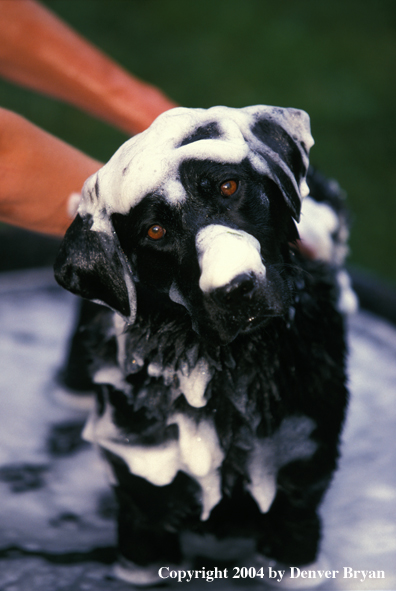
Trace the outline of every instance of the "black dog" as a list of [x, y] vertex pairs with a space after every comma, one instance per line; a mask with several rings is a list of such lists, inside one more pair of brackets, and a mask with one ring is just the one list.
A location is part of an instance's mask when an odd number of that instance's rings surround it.
[[[334, 263], [309, 259], [296, 246], [299, 236], [295, 221], [299, 220], [302, 198], [307, 195], [308, 151], [312, 144], [307, 114], [298, 110], [258, 106], [241, 109], [174, 109], [160, 116], [147, 131], [127, 141], [101, 170], [86, 182], [78, 214], [67, 233], [56, 263], [56, 278], [67, 290], [112, 308], [99, 313], [91, 323], [92, 375], [98, 389], [97, 407], [85, 430], [85, 438], [99, 443], [112, 467], [119, 504], [119, 547], [132, 582], [148, 583], [158, 579], [158, 567], [183, 562], [181, 538], [187, 532], [225, 537], [248, 537], [255, 541], [255, 565], [268, 565], [267, 558], [285, 565], [307, 565], [315, 560], [321, 535], [317, 510], [336, 468], [339, 440], [346, 407], [344, 319], [339, 309], [339, 260]], [[329, 206], [331, 190], [312, 177], [309, 181], [324, 212], [336, 219]]]

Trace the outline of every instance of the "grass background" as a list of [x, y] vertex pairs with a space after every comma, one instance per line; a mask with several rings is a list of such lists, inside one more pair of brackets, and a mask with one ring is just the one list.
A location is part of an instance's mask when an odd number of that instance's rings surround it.
[[[396, 197], [395, 103], [396, 75], [396, 0], [201, 0], [195, 3], [184, 0], [43, 0], [45, 4], [87, 38], [136, 75], [156, 85], [177, 102], [187, 107], [207, 107], [217, 104], [239, 107], [259, 103], [302, 108], [310, 114], [313, 133], [316, 143], [311, 153], [311, 161], [330, 177], [336, 178], [347, 192], [353, 216], [350, 262], [396, 284]], [[0, 80], [0, 104], [22, 114], [35, 123], [99, 159], [106, 161], [126, 138], [124, 134], [71, 107]]]

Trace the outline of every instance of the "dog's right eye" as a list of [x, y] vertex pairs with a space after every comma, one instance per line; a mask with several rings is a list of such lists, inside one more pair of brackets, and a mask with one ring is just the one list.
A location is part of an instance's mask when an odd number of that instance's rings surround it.
[[237, 191], [238, 187], [238, 181], [231, 179], [233, 180], [228, 180], [222, 183], [220, 187], [220, 192], [222, 196], [227, 197], [231, 196]]
[[161, 226], [157, 224], [155, 224], [148, 229], [147, 234], [150, 239], [154, 240], [158, 240], [162, 239], [165, 235], [166, 233], [166, 229]]

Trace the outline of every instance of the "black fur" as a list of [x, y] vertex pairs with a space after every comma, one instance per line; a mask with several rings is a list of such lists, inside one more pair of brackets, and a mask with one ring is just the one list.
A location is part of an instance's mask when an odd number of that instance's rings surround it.
[[[110, 217], [113, 235], [91, 230], [88, 219], [77, 217], [67, 235], [56, 265], [57, 281], [72, 291], [104, 302], [127, 317], [131, 312], [124, 280], [127, 268], [136, 284], [137, 316], [125, 332], [125, 362], [120, 365], [113, 325], [113, 311], [101, 309], [87, 327], [93, 375], [103, 367], [118, 367], [123, 373], [124, 385], [104, 384], [98, 387], [97, 412], [100, 418], [110, 406], [113, 422], [130, 445], [157, 446], [178, 440], [178, 425], [167, 421], [176, 411], [199, 423], [206, 418], [214, 423], [224, 459], [220, 468], [222, 497], [205, 521], [201, 521], [202, 498], [199, 483], [182, 471], [166, 486], [156, 486], [141, 477], [131, 474], [123, 460], [108, 450], [104, 451], [118, 482], [115, 488], [119, 504], [119, 541], [121, 554], [136, 565], [179, 563], [184, 559], [179, 535], [186, 531], [213, 534], [218, 537], [248, 536], [255, 540], [257, 553], [288, 565], [305, 565], [315, 560], [320, 539], [320, 521], [316, 512], [336, 468], [340, 435], [348, 399], [346, 386], [344, 320], [337, 308], [338, 290], [335, 270], [328, 264], [304, 258], [295, 246], [298, 234], [293, 218], [298, 218], [301, 203], [295, 188], [275, 161], [271, 165], [274, 179], [258, 173], [247, 158], [237, 165], [190, 158], [182, 162], [177, 172], [186, 193], [186, 200], [172, 204], [160, 191], [148, 194], [126, 214], [113, 212]], [[205, 293], [198, 287], [201, 272], [195, 239], [201, 229], [214, 224], [246, 233], [258, 240], [266, 271], [265, 282], [249, 272], [236, 276], [229, 284]], [[249, 491], [249, 458], [258, 440], [272, 440], [276, 456], [276, 495], [267, 513], [262, 512]], [[283, 130], [266, 122], [256, 124], [252, 131], [283, 158], [299, 183], [306, 173], [293, 139]], [[186, 376], [203, 357], [210, 373], [203, 407], [192, 407], [183, 394], [173, 397], [181, 371]], [[282, 439], [299, 420], [313, 453], [299, 455], [295, 447]], [[184, 145], [210, 137], [218, 137], [218, 128], [210, 125], [185, 138]], [[223, 197], [219, 186], [230, 178], [238, 181], [238, 190], [230, 197]], [[167, 230], [162, 240], [152, 241], [146, 230], [157, 223]], [[148, 366], [154, 363], [168, 373], [154, 377]], [[177, 291], [180, 302], [169, 299], [173, 289]]]
[[[126, 316], [130, 315], [130, 307], [128, 299], [128, 293], [123, 278], [123, 269], [116, 252], [117, 246], [106, 234], [91, 231], [92, 220], [88, 217], [83, 220], [78, 214], [67, 231], [56, 261], [56, 278], [61, 285], [67, 285], [68, 290], [85, 298], [95, 300], [100, 293], [100, 300]], [[79, 272], [75, 273], [76, 266], [78, 266]]]
[[[128, 330], [129, 359], [133, 368], [126, 379], [132, 388], [128, 395], [110, 386], [103, 387], [114, 410], [114, 419], [131, 442], [154, 445], [178, 436], [173, 426], [166, 426], [166, 420], [172, 409], [187, 411], [188, 406], [183, 396], [171, 404], [169, 386], [147, 374], [147, 364], [134, 373], [133, 350], [164, 365], [172, 364], [177, 369], [187, 364], [193, 368], [198, 357], [204, 355], [216, 372], [206, 391], [208, 402], [204, 409], [188, 409], [196, 419], [213, 416], [225, 457], [221, 470], [224, 498], [213, 510], [208, 522], [200, 522], [199, 486], [182, 472], [170, 485], [158, 488], [141, 478], [131, 475], [123, 462], [108, 453], [116, 472], [119, 485], [116, 490], [120, 503], [119, 526], [121, 550], [132, 562], [144, 565], [169, 560], [176, 563], [181, 559], [178, 533], [187, 529], [224, 536], [250, 536], [255, 538], [260, 552], [283, 563], [297, 565], [306, 564], [315, 560], [320, 536], [320, 525], [317, 508], [329, 484], [337, 462], [339, 437], [348, 397], [345, 385], [345, 348], [343, 320], [335, 308], [337, 289], [331, 272], [320, 263], [305, 260], [292, 250], [290, 268], [294, 277], [292, 311], [273, 319], [264, 327], [249, 334], [241, 335], [230, 344], [221, 346], [200, 337], [192, 330], [189, 316], [178, 304], [159, 306], [161, 300], [145, 289], [138, 290], [138, 314], [135, 325]], [[246, 459], [256, 436], [265, 437], [275, 433], [284, 417], [303, 416], [312, 418], [316, 426], [310, 437], [319, 445], [311, 459], [293, 461], [278, 472], [278, 492], [269, 512], [263, 515], [242, 485], [247, 482]], [[111, 352], [115, 363], [116, 347], [115, 338], [108, 339], [107, 311], [103, 311], [91, 329], [95, 368], [109, 363]], [[253, 430], [257, 416], [262, 418]], [[165, 553], [157, 555], [161, 546]], [[141, 540], [147, 538], [147, 547]]]

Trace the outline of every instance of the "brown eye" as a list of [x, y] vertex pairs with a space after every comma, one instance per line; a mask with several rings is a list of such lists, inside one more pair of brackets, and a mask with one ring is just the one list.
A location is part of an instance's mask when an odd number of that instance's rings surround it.
[[234, 180], [228, 180], [221, 184], [220, 189], [221, 194], [226, 197], [232, 196], [236, 191], [238, 187], [238, 182]]
[[152, 239], [153, 240], [159, 240], [163, 238], [165, 236], [166, 232], [165, 228], [157, 224], [150, 227], [147, 233], [148, 237]]

